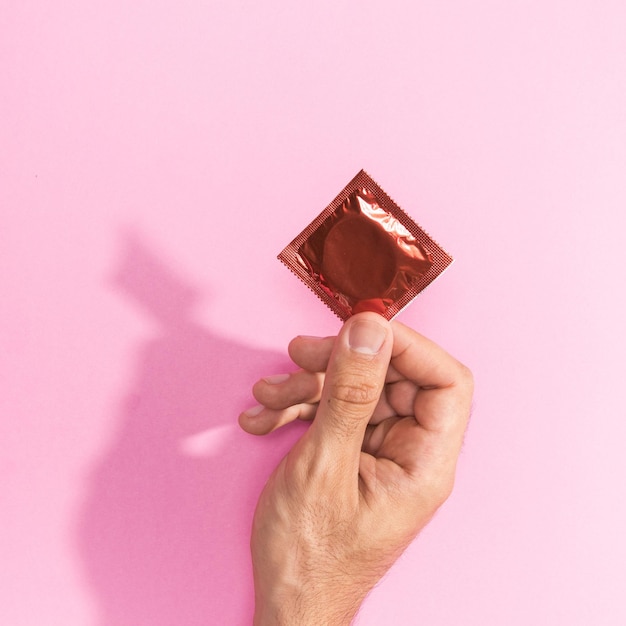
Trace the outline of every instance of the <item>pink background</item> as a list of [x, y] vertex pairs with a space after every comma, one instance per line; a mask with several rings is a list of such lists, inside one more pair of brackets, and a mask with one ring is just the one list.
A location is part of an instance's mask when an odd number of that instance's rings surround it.
[[292, 335], [336, 333], [339, 321], [274, 258], [280, 250], [363, 166], [457, 261], [400, 317], [472, 366], [477, 380], [475, 406], [454, 496], [367, 601], [359, 625], [410, 624], [481, 626], [625, 625], [626, 499], [624, 484], [626, 308], [624, 295], [626, 178], [626, 4], [621, 0], [311, 2], [165, 1], [8, 0], [0, 13], [0, 623], [7, 626], [185, 626], [250, 624], [252, 593], [247, 543], [253, 505], [268, 473], [302, 431], [302, 424], [260, 440], [238, 431], [235, 415], [252, 402], [248, 388], [258, 376], [288, 369], [285, 347]]

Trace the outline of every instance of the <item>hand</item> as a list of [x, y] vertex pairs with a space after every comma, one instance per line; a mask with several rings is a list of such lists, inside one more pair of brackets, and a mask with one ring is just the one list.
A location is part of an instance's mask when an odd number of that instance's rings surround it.
[[291, 357], [301, 370], [289, 375], [272, 376], [258, 382], [252, 390], [260, 405], [240, 415], [240, 424], [248, 433], [263, 434], [297, 418], [314, 419], [310, 428], [275, 469], [260, 497], [254, 518], [251, 542], [256, 604], [255, 625], [349, 625], [366, 595], [416, 536], [452, 491], [457, 461], [470, 411], [473, 383], [469, 370], [432, 342], [398, 322], [389, 323], [375, 313], [360, 313], [348, 319], [337, 338], [298, 337], [288, 346]]

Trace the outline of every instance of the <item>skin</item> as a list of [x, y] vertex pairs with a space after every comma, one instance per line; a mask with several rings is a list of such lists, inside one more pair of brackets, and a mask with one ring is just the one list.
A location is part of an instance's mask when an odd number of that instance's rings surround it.
[[470, 413], [473, 384], [470, 370], [434, 343], [398, 322], [389, 323], [376, 313], [355, 314], [345, 324], [336, 338], [296, 337], [289, 345], [290, 356], [300, 369], [294, 373], [268, 377], [255, 383], [252, 393], [260, 404], [240, 415], [240, 424], [245, 431], [261, 436], [296, 419], [313, 420], [311, 426], [272, 473], [260, 497], [254, 517], [251, 544], [255, 591], [255, 626], [312, 625], [342, 626], [351, 624], [363, 600], [449, 496], [453, 487], [456, 465]]

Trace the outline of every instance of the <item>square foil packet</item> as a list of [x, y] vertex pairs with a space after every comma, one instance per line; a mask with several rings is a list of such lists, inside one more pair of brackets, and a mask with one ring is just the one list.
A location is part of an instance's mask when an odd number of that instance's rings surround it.
[[328, 206], [279, 254], [278, 258], [293, 272], [336, 314], [344, 321], [353, 314], [364, 311], [375, 311], [390, 320], [452, 263], [453, 259], [383, 191], [380, 186], [362, 169]]

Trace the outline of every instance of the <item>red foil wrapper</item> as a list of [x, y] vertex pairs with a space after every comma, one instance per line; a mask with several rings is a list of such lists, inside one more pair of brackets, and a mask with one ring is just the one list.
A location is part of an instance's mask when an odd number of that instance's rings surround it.
[[361, 170], [355, 177], [315, 220], [309, 224], [277, 257], [299, 277], [343, 320], [360, 311], [375, 311], [390, 320], [451, 264], [453, 259], [389, 197], [365, 171]]

